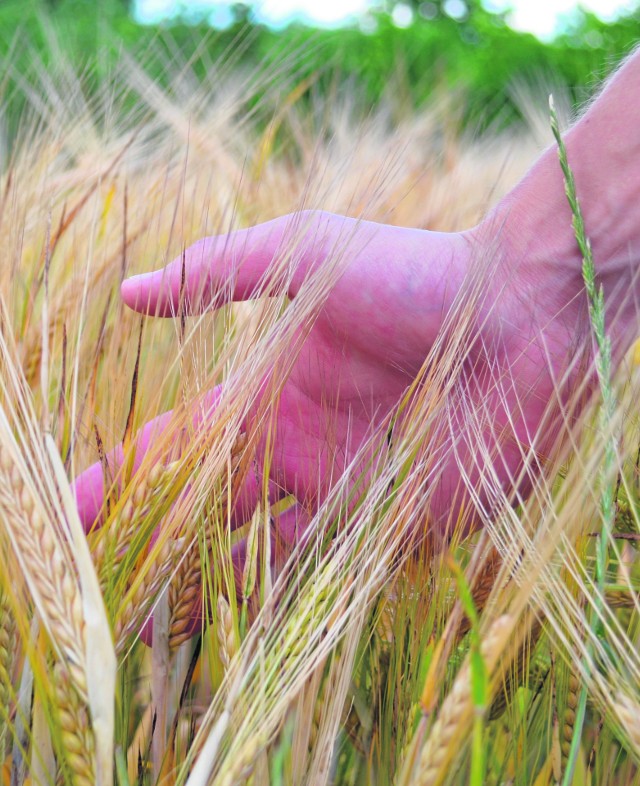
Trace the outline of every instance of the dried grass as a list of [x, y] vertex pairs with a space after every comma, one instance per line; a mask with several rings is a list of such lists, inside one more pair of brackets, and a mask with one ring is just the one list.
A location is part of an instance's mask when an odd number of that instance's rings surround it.
[[[593, 431], [590, 411], [577, 423], [567, 411], [561, 451], [540, 474], [531, 474], [532, 495], [508, 500], [485, 455], [478, 474], [487, 505], [472, 497], [485, 524], [483, 535], [467, 535], [464, 517], [451, 523], [451, 540], [406, 545], [428, 529], [425, 512], [445, 460], [442, 433], [450, 413], [452, 383], [467, 359], [474, 300], [482, 297], [483, 279], [473, 281], [412, 392], [385, 456], [376, 455], [358, 500], [351, 495], [357, 459], [314, 512], [309, 537], [294, 549], [274, 536], [270, 522], [291, 502], [263, 499], [253, 522], [230, 530], [234, 495], [253, 472], [256, 443], [267, 432], [278, 383], [267, 394], [260, 428], [244, 430], [271, 367], [284, 377], [299, 346], [296, 336], [311, 323], [340, 267], [330, 265], [288, 309], [283, 297], [261, 298], [194, 318], [140, 321], [119, 303], [121, 278], [168, 262], [199, 237], [308, 208], [321, 208], [376, 220], [448, 231], [470, 226], [522, 175], [539, 147], [526, 128], [476, 138], [456, 128], [446, 100], [393, 122], [389, 106], [359, 118], [346, 101], [330, 104], [297, 84], [294, 58], [275, 72], [194, 78], [187, 63], [172, 62], [173, 88], [164, 92], [126, 55], [121, 69], [87, 106], [79, 80], [64, 69], [33, 90], [36, 114], [0, 179], [1, 307], [0, 545], [3, 565], [18, 575], [0, 598], [0, 686], [4, 727], [15, 736], [14, 783], [24, 783], [35, 746], [29, 700], [15, 698], [33, 684], [63, 777], [78, 783], [110, 783], [114, 748], [129, 784], [267, 783], [462, 783], [478, 770], [473, 729], [482, 728], [487, 783], [537, 784], [562, 774], [579, 685], [588, 691], [590, 711], [604, 720], [597, 735], [583, 731], [601, 773], [615, 751], [618, 763], [601, 783], [635, 784], [640, 671], [636, 642], [640, 609], [638, 576], [637, 375], [622, 376], [613, 430], [624, 435], [618, 446], [619, 501], [602, 610], [606, 647], [587, 624], [598, 590], [593, 580], [590, 533], [599, 528], [599, 508], [593, 489], [608, 435]], [[70, 491], [50, 457], [56, 453], [70, 477], [101, 459], [108, 500], [99, 512], [101, 527], [89, 535], [95, 578], [113, 633], [91, 649], [87, 631], [97, 615], [68, 502]], [[168, 603], [166, 649], [151, 658], [137, 636], [158, 604]], [[174, 407], [171, 427], [156, 435], [150, 455], [137, 455], [136, 432], [146, 420]], [[195, 428], [193, 413], [206, 411], [205, 390], [226, 383], [209, 430]], [[485, 706], [479, 709], [472, 693], [478, 652], [489, 676]], [[462, 412], [479, 444], [490, 412]], [[187, 643], [197, 606], [205, 610], [197, 645]], [[166, 660], [171, 672], [151, 690], [153, 665]], [[233, 556], [248, 536], [254, 537], [242, 566]], [[118, 671], [112, 686], [108, 653], [116, 647]], [[107, 450], [125, 439], [121, 467]], [[469, 586], [472, 610], [463, 602], [461, 581]], [[120, 102], [133, 95], [136, 109], [127, 114]], [[623, 557], [616, 538], [623, 533], [628, 545]], [[154, 706], [162, 708], [162, 720], [154, 727]], [[107, 709], [115, 691], [116, 718]], [[279, 262], [284, 272], [296, 252]], [[267, 123], [277, 115], [277, 134]]]

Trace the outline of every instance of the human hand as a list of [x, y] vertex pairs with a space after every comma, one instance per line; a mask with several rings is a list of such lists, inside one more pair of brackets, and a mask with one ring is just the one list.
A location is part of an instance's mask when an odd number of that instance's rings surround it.
[[[288, 295], [295, 299], [316, 271], [322, 272], [336, 255], [342, 258], [333, 283], [300, 347], [276, 403], [269, 445], [265, 433], [256, 438], [255, 472], [248, 472], [234, 500], [232, 525], [247, 521], [262, 495], [261, 479], [268, 465], [270, 501], [292, 495], [298, 502], [274, 520], [278, 537], [291, 545], [300, 539], [318, 505], [378, 427], [386, 423], [442, 335], [443, 323], [455, 326], [456, 311], [471, 312], [465, 354], [449, 392], [449, 432], [437, 480], [430, 492], [428, 518], [433, 533], [442, 538], [458, 524], [464, 510], [465, 530], [479, 523], [464, 489], [474, 488], [482, 505], [487, 499], [479, 478], [489, 467], [506, 494], [527, 492], [533, 475], [521, 472], [532, 460], [532, 448], [543, 458], [558, 434], [548, 419], [544, 434], [538, 431], [559, 388], [573, 336], [564, 317], [558, 321], [538, 295], [547, 284], [542, 276], [538, 288], [524, 297], [518, 265], [508, 270], [495, 240], [501, 233], [485, 223], [468, 232], [446, 234], [381, 225], [322, 212], [294, 214], [226, 236], [203, 239], [163, 270], [130, 279], [121, 286], [124, 302], [139, 312], [166, 317], [182, 312], [195, 313], [230, 300], [243, 300], [278, 288], [265, 277], [294, 241], [300, 250], [289, 270]], [[87, 530], [99, 516], [103, 500], [103, 469], [98, 462], [77, 478], [75, 488], [79, 512]], [[134, 470], [171, 421], [171, 412], [149, 422], [138, 434]], [[214, 389], [197, 418], [214, 421], [220, 389]], [[110, 455], [115, 470], [123, 459], [121, 446]], [[242, 569], [242, 546], [233, 555], [236, 572]], [[244, 426], [250, 434], [260, 395]], [[466, 287], [470, 297], [459, 299]]]
[[[272, 500], [292, 494], [300, 503], [278, 520], [280, 535], [291, 543], [298, 537], [317, 505], [377, 425], [385, 421], [422, 366], [469, 268], [473, 238], [460, 234], [446, 234], [381, 225], [322, 212], [302, 212], [225, 236], [204, 239], [187, 250], [185, 260], [184, 305], [188, 313], [197, 313], [212, 304], [218, 307], [225, 300], [244, 300], [264, 291], [265, 276], [296, 238], [300, 249], [288, 286], [288, 296], [295, 298], [306, 280], [331, 257], [342, 256], [341, 267], [312, 328], [303, 343], [278, 400], [273, 451], [269, 461]], [[129, 279], [122, 286], [122, 298], [133, 309], [156, 316], [170, 316], [178, 312], [183, 264], [180, 258], [161, 271]], [[100, 512], [103, 490], [102, 469], [98, 463], [84, 472], [75, 482], [78, 507], [85, 526], [89, 528]], [[170, 419], [170, 412], [146, 425], [138, 440], [137, 464]], [[249, 515], [261, 492], [251, 472], [242, 490], [241, 518]], [[256, 460], [259, 475], [263, 469], [265, 438], [259, 441]], [[115, 464], [123, 459], [116, 448]]]

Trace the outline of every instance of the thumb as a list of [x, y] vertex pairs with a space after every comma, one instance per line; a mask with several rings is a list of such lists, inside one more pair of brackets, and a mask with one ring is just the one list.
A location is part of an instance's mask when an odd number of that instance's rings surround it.
[[198, 313], [231, 301], [246, 300], [268, 292], [277, 292], [280, 275], [288, 269], [291, 274], [287, 289], [291, 295], [299, 288], [301, 278], [322, 253], [324, 231], [318, 232], [321, 225], [327, 227], [329, 222], [320, 220], [324, 214], [314, 211], [303, 211], [228, 234], [205, 238], [192, 245], [178, 258], [161, 270], [131, 277], [123, 282], [121, 292], [124, 302], [134, 310], [156, 316], [168, 317], [177, 315], [181, 305], [185, 313]]

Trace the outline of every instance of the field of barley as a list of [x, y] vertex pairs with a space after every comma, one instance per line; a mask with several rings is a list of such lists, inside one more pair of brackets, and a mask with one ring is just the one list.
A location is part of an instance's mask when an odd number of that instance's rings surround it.
[[[259, 506], [232, 527], [233, 495], [256, 470], [255, 448], [274, 427], [271, 416], [292, 362], [340, 267], [327, 264], [290, 303], [283, 284], [254, 299], [191, 316], [179, 309], [175, 319], [142, 318], [121, 303], [122, 279], [169, 263], [195, 240], [300, 211], [321, 209], [386, 223], [448, 231], [471, 227], [513, 186], [552, 137], [546, 96], [551, 88], [563, 123], [570, 116], [561, 86], [544, 85], [519, 97], [526, 123], [476, 134], [461, 125], [457, 96], [440, 94], [421, 110], [408, 112], [398, 96], [363, 115], [351, 87], [322, 96], [297, 77], [294, 56], [259, 72], [213, 64], [204, 83], [179, 58], [167, 63], [169, 88], [160, 88], [135, 59], [123, 53], [119, 67], [90, 95], [81, 77], [60, 58], [57, 67], [22, 87], [26, 101], [14, 141], [3, 147], [0, 192], [0, 751], [4, 784], [128, 785], [141, 784], [298, 784], [604, 786], [640, 784], [640, 432], [636, 409], [640, 382], [633, 356], [579, 417], [569, 419], [528, 498], [509, 498], [488, 472], [480, 476], [493, 505], [461, 513], [447, 542], [429, 532], [430, 484], [442, 463], [440, 432], [446, 418], [449, 386], [468, 352], [464, 302], [453, 327], [427, 360], [383, 458], [376, 455], [357, 484], [347, 470], [312, 513], [307, 538], [282, 539], [274, 523], [296, 504], [290, 497], [274, 501], [262, 476]], [[88, 535], [76, 511], [73, 479], [99, 461], [104, 500]], [[140, 428], [169, 409], [170, 414], [141, 449]], [[283, 272], [300, 247], [294, 236], [280, 263]], [[468, 535], [467, 513], [484, 524]], [[210, 391], [221, 384], [213, 413]]]

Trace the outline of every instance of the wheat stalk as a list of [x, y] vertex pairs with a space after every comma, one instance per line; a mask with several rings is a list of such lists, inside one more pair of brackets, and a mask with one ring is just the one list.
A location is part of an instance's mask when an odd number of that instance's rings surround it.
[[230, 664], [238, 650], [237, 642], [231, 609], [227, 600], [223, 595], [219, 595], [217, 605], [217, 610], [218, 626], [217, 631], [219, 647], [218, 651], [221, 663], [225, 672], [227, 672]]
[[324, 661], [319, 666], [318, 671], [310, 682], [310, 686], [314, 689], [315, 695], [313, 702], [309, 732], [308, 743], [308, 748], [309, 752], [314, 751], [323, 717], [326, 711], [330, 682], [331, 668], [327, 669]]
[[616, 713], [621, 723], [623, 732], [626, 736], [633, 747], [636, 756], [640, 756], [640, 704], [629, 696], [619, 691], [613, 705]]
[[222, 772], [220, 778], [215, 782], [217, 786], [235, 786], [248, 778], [254, 770], [258, 757], [265, 749], [269, 741], [257, 733], [250, 738], [250, 740], [240, 750], [238, 756], [234, 759], [233, 766]]
[[[474, 606], [478, 614], [481, 614], [486, 605], [490, 595], [494, 588], [496, 579], [499, 574], [502, 562], [501, 558], [497, 549], [492, 548], [486, 556], [480, 569], [477, 573], [474, 579], [471, 587]], [[466, 614], [462, 619], [455, 639], [458, 640], [468, 633], [471, 628], [471, 620]]]
[[56, 653], [56, 664], [53, 671], [52, 689], [64, 758], [63, 766], [68, 768], [71, 782], [80, 786], [88, 786], [96, 783], [95, 742], [89, 719], [89, 694], [86, 675], [85, 628], [82, 599], [77, 579], [64, 554], [51, 524], [43, 516], [23, 478], [18, 466], [10, 461], [8, 452], [0, 447], [0, 508], [5, 526], [27, 579], [39, 603], [43, 619]]
[[511, 701], [515, 693], [525, 680], [528, 675], [531, 680], [536, 678], [532, 677], [531, 660], [531, 654], [537, 645], [542, 629], [541, 621], [536, 618], [531, 628], [529, 635], [519, 648], [512, 666], [506, 670], [502, 685], [491, 705], [488, 717], [492, 720], [501, 716]]
[[53, 671], [53, 687], [61, 740], [64, 750], [64, 762], [68, 768], [73, 786], [94, 786], [96, 781], [95, 772], [94, 740], [86, 704], [82, 699], [72, 681], [70, 673], [63, 662], [57, 661]]
[[562, 720], [562, 737], [561, 741], [562, 759], [562, 767], [564, 771], [570, 753], [571, 745], [575, 731], [576, 709], [579, 701], [580, 685], [580, 679], [572, 670], [568, 677], [568, 682], [566, 700], [566, 704]]
[[[471, 664], [468, 658], [463, 665], [443, 703], [421, 753], [415, 777], [418, 786], [434, 786], [442, 781], [446, 773], [446, 769], [455, 756], [459, 746], [460, 737], [465, 734], [466, 726], [470, 722], [473, 710], [471, 672]], [[512, 618], [508, 615], [503, 615], [494, 621], [481, 642], [480, 653], [486, 665], [487, 673], [491, 672], [504, 648], [507, 637], [512, 628]]]
[[627, 588], [616, 588], [608, 590], [607, 591], [605, 596], [607, 605], [611, 608], [626, 609], [637, 609], [640, 601], [637, 594]]
[[141, 477], [131, 497], [124, 504], [119, 512], [102, 528], [91, 549], [103, 592], [108, 585], [112, 575], [120, 565], [131, 542], [148, 512], [150, 503], [155, 496], [160, 495], [173, 476], [174, 465], [166, 466], [156, 463], [147, 473], [139, 473]]
[[[330, 606], [333, 594], [339, 590], [331, 583], [332, 564], [327, 562], [317, 573], [317, 578], [311, 590], [303, 595], [296, 609], [296, 613], [288, 618], [282, 630], [278, 635], [279, 645], [264, 652], [260, 649], [261, 659], [259, 671], [262, 675], [283, 672], [297, 664], [304, 650], [308, 645], [308, 639], [302, 634], [306, 626], [312, 624], [313, 619], [322, 619]], [[225, 759], [225, 767], [218, 772], [214, 782], [219, 786], [231, 786], [246, 777], [252, 772], [258, 757], [278, 732], [285, 717], [280, 717], [268, 732], [260, 728], [247, 735], [245, 728], [238, 729]], [[196, 757], [194, 767], [187, 785], [207, 782], [214, 764], [207, 753], [208, 740], [202, 745], [197, 739], [192, 752]], [[227, 708], [217, 722], [225, 725], [232, 721], [240, 727], [250, 715], [243, 711], [242, 705], [236, 702], [231, 718], [230, 697], [226, 696]], [[252, 696], [251, 701], [269, 701], [269, 694], [278, 687], [269, 681], [256, 686], [260, 696]], [[237, 680], [233, 684], [239, 686], [241, 680]]]
[[201, 590], [201, 565], [200, 544], [196, 541], [189, 546], [186, 554], [181, 561], [171, 581], [169, 588], [169, 644], [171, 648], [176, 648], [189, 639], [192, 625], [192, 614]]
[[125, 597], [117, 614], [114, 626], [114, 637], [116, 644], [116, 652], [121, 653], [126, 646], [129, 636], [136, 632], [142, 625], [164, 582], [168, 580], [176, 557], [182, 545], [182, 540], [173, 540], [167, 539], [160, 549], [157, 555], [150, 564], [143, 568]]
[[16, 644], [16, 635], [17, 631], [12, 607], [6, 590], [0, 589], [0, 756], [4, 761], [4, 751], [7, 734], [10, 709], [13, 694], [12, 669]]
[[[582, 276], [586, 294], [591, 327], [597, 350], [595, 365], [602, 399], [599, 410], [599, 424], [604, 444], [604, 454], [599, 476], [600, 515], [601, 527], [596, 543], [595, 575], [597, 591], [594, 596], [590, 614], [590, 622], [593, 633], [604, 638], [605, 632], [600, 616], [604, 605], [606, 575], [610, 557], [609, 553], [611, 536], [615, 520], [614, 476], [618, 436], [611, 426], [615, 421], [616, 402], [612, 381], [613, 372], [611, 339], [606, 330], [606, 315], [604, 291], [602, 283], [598, 286], [591, 244], [586, 232], [582, 211], [577, 194], [575, 180], [568, 160], [566, 147], [560, 132], [552, 96], [549, 97], [551, 128], [557, 144], [559, 161], [563, 176], [566, 196], [571, 210], [574, 235], [582, 257]], [[567, 759], [562, 786], [569, 786], [573, 776], [585, 719], [587, 696], [586, 680], [579, 695], [576, 688], [574, 706], [568, 705], [563, 731], [564, 735], [563, 752]], [[572, 736], [566, 749], [567, 735], [570, 731]], [[570, 687], [569, 697], [573, 702], [573, 694]]]
[[49, 631], [51, 640], [58, 651], [61, 659], [67, 663], [73, 683], [83, 700], [87, 700], [87, 685], [85, 669], [85, 635], [82, 602], [77, 582], [59, 545], [49, 523], [45, 521], [30, 492], [26, 487], [19, 469], [12, 461], [7, 451], [0, 446], [0, 509], [1, 517], [13, 545], [16, 558], [41, 604], [43, 620]]
[[[200, 545], [195, 538], [189, 547], [187, 553], [177, 566], [169, 588], [169, 643], [171, 648], [176, 648], [186, 641], [191, 636], [192, 620], [192, 615], [198, 596], [201, 591], [202, 575], [202, 557], [201, 548], [207, 552], [211, 552], [211, 539], [208, 527], [204, 527], [204, 542]], [[245, 433], [241, 433], [236, 439], [231, 451], [230, 458], [231, 478], [236, 474], [242, 454], [247, 442]]]

